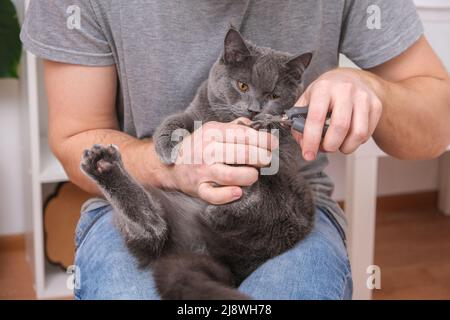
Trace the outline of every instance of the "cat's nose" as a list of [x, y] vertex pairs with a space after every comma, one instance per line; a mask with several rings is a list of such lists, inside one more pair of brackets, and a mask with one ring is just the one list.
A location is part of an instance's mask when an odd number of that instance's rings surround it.
[[254, 104], [252, 106], [251, 104], [248, 108], [249, 111], [252, 112], [257, 112], [257, 113], [261, 112], [261, 108], [260, 105]]

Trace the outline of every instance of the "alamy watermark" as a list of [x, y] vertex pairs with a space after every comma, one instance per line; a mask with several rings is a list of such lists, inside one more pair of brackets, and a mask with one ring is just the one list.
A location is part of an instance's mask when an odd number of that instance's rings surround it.
[[366, 22], [367, 28], [370, 30], [379, 30], [382, 28], [381, 17], [381, 8], [377, 5], [369, 5], [367, 9], [367, 14], [368, 16]]
[[369, 275], [367, 279], [366, 284], [368, 289], [373, 290], [375, 289], [380, 290], [381, 288], [381, 268], [377, 265], [369, 265], [366, 270], [366, 273]]
[[70, 30], [77, 29], [75, 30], [80, 30], [81, 28], [81, 10], [79, 6], [77, 5], [69, 5], [71, 6], [67, 7], [66, 13], [68, 16], [66, 22], [67, 28]]
[[66, 272], [67, 275], [66, 284], [67, 289], [72, 290], [81, 288], [81, 273], [79, 267], [75, 265], [71, 265], [67, 267]]

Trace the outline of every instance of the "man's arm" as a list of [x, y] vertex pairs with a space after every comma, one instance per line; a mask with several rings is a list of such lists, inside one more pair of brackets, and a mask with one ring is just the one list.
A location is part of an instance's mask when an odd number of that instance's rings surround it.
[[387, 153], [398, 158], [408, 159], [437, 157], [444, 152], [450, 143], [450, 78], [445, 68], [423, 36], [419, 41], [403, 54], [384, 64], [367, 71], [369, 71], [377, 76], [374, 80], [379, 83], [374, 85], [383, 103], [383, 110], [380, 121], [373, 137], [379, 146]]
[[345, 153], [353, 152], [373, 135], [376, 142], [386, 153], [401, 159], [423, 159], [436, 157], [442, 153], [450, 143], [450, 80], [445, 68], [423, 36], [416, 43], [402, 54], [388, 62], [369, 70], [358, 70], [341, 68], [325, 73], [309, 87], [299, 101], [301, 105], [310, 104], [310, 111], [306, 123], [304, 135], [294, 134], [302, 148], [305, 159], [313, 160], [320, 145], [322, 129], [327, 111], [332, 110], [331, 124], [321, 146], [324, 151], [334, 152], [339, 149]]
[[169, 181], [170, 168], [162, 165], [154, 152], [151, 140], [140, 140], [119, 131], [118, 122], [116, 116], [115, 101], [117, 86], [117, 78], [115, 66], [101, 67], [88, 67], [45, 61], [45, 78], [47, 94], [49, 105], [49, 143], [52, 150], [63, 166], [71, 181], [83, 189], [94, 194], [100, 194], [98, 188], [80, 171], [80, 163], [82, 152], [95, 144], [114, 144], [119, 147], [127, 170], [139, 181], [162, 187], [164, 183]]

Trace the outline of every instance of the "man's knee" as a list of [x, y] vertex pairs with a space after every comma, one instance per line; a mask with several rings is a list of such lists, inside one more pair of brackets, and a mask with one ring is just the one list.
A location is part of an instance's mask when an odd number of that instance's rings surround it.
[[242, 283], [240, 289], [254, 298], [259, 299], [331, 299], [335, 300], [351, 298], [352, 284], [350, 265], [343, 242], [334, 226], [320, 216], [312, 233], [292, 249], [268, 261], [261, 266]]
[[74, 291], [75, 299], [90, 299], [94, 300], [109, 299], [146, 299], [153, 300], [160, 299], [155, 287], [152, 276], [151, 271], [139, 269], [136, 259], [132, 256], [126, 247], [122, 238], [112, 221], [113, 212], [110, 210], [105, 210], [102, 215], [97, 215], [84, 230], [81, 241], [76, 253], [75, 263], [76, 267], [75, 281], [76, 287]]

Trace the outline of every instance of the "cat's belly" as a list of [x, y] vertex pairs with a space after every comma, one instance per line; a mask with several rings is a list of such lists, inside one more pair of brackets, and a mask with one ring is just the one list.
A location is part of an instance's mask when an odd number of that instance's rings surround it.
[[202, 214], [207, 205], [203, 201], [180, 192], [163, 192], [159, 195], [162, 204], [164, 205], [166, 214], [165, 219], [167, 219], [170, 227], [170, 236], [169, 251], [186, 251], [200, 253], [205, 253], [206, 247], [204, 239], [205, 227], [201, 220]]
[[[251, 186], [242, 188], [243, 194], [241, 198], [237, 201], [223, 205], [217, 207], [221, 208], [225, 208], [225, 210], [236, 211], [245, 211], [249, 210], [251, 211], [255, 209], [264, 210], [263, 203], [271, 200], [269, 199], [278, 197], [278, 192], [283, 182], [273, 177], [269, 180], [261, 176], [259, 180]], [[290, 193], [289, 190], [285, 190], [285, 193]], [[288, 194], [284, 195], [289, 196]]]
[[223, 246], [223, 232], [218, 232], [218, 229], [233, 231], [239, 229], [236, 224], [233, 218], [241, 213], [245, 215], [248, 210], [253, 211], [260, 197], [260, 190], [245, 190], [242, 198], [238, 201], [229, 204], [221, 205], [208, 205], [189, 196], [182, 194], [170, 195], [170, 204], [166, 209], [170, 213], [167, 217], [171, 226], [169, 252], [186, 252], [186, 251], [216, 256], [221, 254], [221, 248], [225, 249], [228, 246]]
[[269, 258], [277, 255], [293, 246], [309, 232], [311, 224], [310, 213], [302, 211], [299, 205], [300, 195], [295, 193], [286, 183], [277, 177], [265, 178], [263, 177], [249, 188], [243, 188], [244, 192], [240, 200], [224, 205], [210, 205], [198, 206], [197, 201], [193, 205], [182, 205], [184, 201], [193, 201], [189, 196], [183, 195], [171, 225], [175, 227], [170, 236], [177, 251], [187, 251], [207, 254], [217, 258], [229, 265], [235, 275], [243, 277]]
[[208, 243], [212, 253], [219, 252], [236, 275], [244, 277], [262, 263], [268, 259], [285, 251], [292, 247], [309, 233], [313, 221], [311, 208], [305, 206], [300, 194], [296, 193], [288, 186], [286, 181], [280, 180], [276, 177], [262, 178], [250, 188], [244, 191], [244, 195], [239, 201], [221, 206], [208, 206], [205, 211], [209, 224], [215, 232], [216, 238], [213, 243]]

